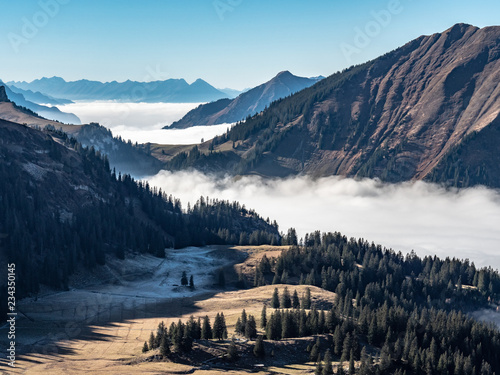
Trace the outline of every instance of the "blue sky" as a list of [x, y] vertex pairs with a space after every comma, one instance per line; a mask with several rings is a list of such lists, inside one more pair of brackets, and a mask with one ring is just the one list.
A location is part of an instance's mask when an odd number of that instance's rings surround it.
[[27, 0], [20, 2], [0, 0], [2, 15], [0, 26], [0, 80], [30, 80], [44, 76], [61, 76], [67, 80], [86, 79], [106, 81], [131, 79], [139, 81], [172, 78], [185, 78], [189, 83], [200, 77], [217, 87], [241, 89], [254, 86], [268, 80], [281, 70], [288, 70], [297, 75], [306, 76], [329, 75], [348, 66], [369, 60], [393, 49], [421, 35], [443, 31], [459, 21], [479, 26], [500, 25], [500, 2], [496, 0], [392, 0], [388, 1], [370, 0], [357, 1], [323, 0], [300, 1], [294, 0], [151, 0], [136, 1], [122, 0]]

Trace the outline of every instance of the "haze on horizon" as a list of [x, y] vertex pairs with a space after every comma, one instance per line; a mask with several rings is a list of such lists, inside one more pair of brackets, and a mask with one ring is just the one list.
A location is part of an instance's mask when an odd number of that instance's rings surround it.
[[[21, 3], [11, 2], [2, 5], [4, 17], [0, 26], [0, 47], [3, 52], [0, 78], [5, 81], [18, 80], [30, 81], [42, 77], [60, 76], [67, 80], [87, 79], [103, 81], [148, 81], [182, 77], [191, 83], [199, 77], [219, 88], [242, 89], [255, 86], [273, 77], [279, 71], [288, 70], [299, 76], [326, 76], [355, 64], [361, 63], [383, 54], [421, 35], [441, 32], [459, 22], [469, 23], [479, 27], [500, 24], [500, 2], [492, 0], [482, 0], [477, 2], [444, 0], [439, 2], [402, 0], [377, 0], [346, 2], [318, 0], [306, 4], [297, 0], [288, 1], [200, 0], [193, 2], [122, 1], [118, 7], [114, 1], [27, 0]], [[34, 70], [33, 61], [37, 62]]]

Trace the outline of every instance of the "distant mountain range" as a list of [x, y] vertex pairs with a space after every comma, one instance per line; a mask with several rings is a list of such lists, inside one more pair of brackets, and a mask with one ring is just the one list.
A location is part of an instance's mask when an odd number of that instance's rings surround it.
[[184, 128], [201, 125], [211, 125], [237, 122], [264, 110], [268, 105], [274, 101], [285, 97], [311, 86], [325, 77], [307, 78], [299, 77], [292, 74], [288, 71], [283, 71], [269, 81], [245, 92], [241, 94], [234, 99], [221, 99], [217, 101], [201, 105], [187, 113], [182, 119], [164, 128]]
[[162, 81], [146, 82], [127, 81], [123, 82], [104, 82], [85, 80], [81, 80], [68, 82], [59, 77], [37, 79], [31, 82], [8, 82], [8, 85], [14, 86], [18, 89], [36, 91], [55, 97], [59, 97], [72, 100], [113, 100], [125, 102], [168, 102], [172, 103], [191, 102], [208, 102], [228, 97], [226, 93], [222, 92], [201, 79], [189, 84], [183, 79], [170, 79]]
[[206, 171], [239, 174], [255, 173], [267, 176], [286, 176], [301, 173], [317, 176], [336, 175], [360, 177], [376, 177], [392, 182], [422, 179], [463, 187], [478, 184], [500, 187], [500, 34], [500, 26], [480, 28], [464, 24], [458, 24], [444, 32], [418, 38], [401, 47], [374, 60], [333, 75], [287, 98], [275, 102], [265, 111], [232, 128], [229, 133], [199, 146], [193, 152], [177, 154], [170, 162], [171, 170], [194, 167]]
[[[75, 115], [71, 113], [62, 112], [56, 107], [51, 107], [35, 103], [25, 98], [24, 94], [11, 90], [11, 88], [0, 80], [0, 87], [4, 87], [3, 91], [4, 91], [7, 97], [18, 105], [26, 108], [47, 119], [58, 121], [62, 123], [80, 124], [81, 122], [79, 118]], [[35, 96], [41, 99], [46, 96], [40, 93], [31, 93]]]

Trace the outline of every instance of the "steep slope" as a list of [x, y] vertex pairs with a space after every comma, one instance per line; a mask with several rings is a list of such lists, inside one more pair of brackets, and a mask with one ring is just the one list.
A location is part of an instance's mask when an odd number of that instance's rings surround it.
[[55, 97], [61, 97], [73, 100], [115, 100], [125, 102], [204, 102], [216, 100], [226, 97], [227, 95], [200, 79], [189, 85], [184, 79], [170, 79], [162, 81], [144, 82], [137, 82], [128, 80], [124, 82], [102, 82], [86, 80], [81, 80], [68, 82], [59, 77], [37, 79], [31, 82], [8, 82], [21, 89], [26, 90], [39, 91]]
[[37, 113], [38, 114], [43, 117], [49, 119], [59, 122], [64, 123], [81, 124], [80, 119], [75, 115], [71, 113], [62, 112], [56, 107], [50, 107], [34, 103], [28, 100], [26, 100], [24, 96], [11, 90], [11, 89], [0, 80], [0, 87], [4, 87], [8, 98], [14, 102], [18, 105], [26, 108]]
[[26, 100], [33, 102], [37, 104], [45, 104], [54, 105], [69, 104], [73, 103], [71, 100], [58, 98], [54, 98], [48, 95], [46, 95], [40, 92], [34, 92], [30, 90], [24, 90], [16, 87], [10, 84], [9, 88], [14, 92], [23, 95]]
[[[220, 137], [206, 148], [221, 150], [231, 141], [234, 149], [225, 152], [228, 161], [238, 158], [239, 162], [227, 162], [224, 168], [235, 173], [260, 173], [266, 175], [284, 175], [303, 173], [319, 176], [330, 175], [379, 177], [387, 181], [399, 181], [429, 178], [436, 166], [471, 134], [484, 131], [500, 116], [500, 27], [479, 28], [468, 25], [458, 24], [442, 33], [421, 37], [377, 59], [326, 78], [314, 86], [273, 104], [269, 109], [232, 129], [227, 136]], [[491, 141], [489, 150], [483, 150], [482, 162], [489, 164], [488, 155], [498, 155], [498, 150]], [[207, 155], [207, 163], [198, 163], [198, 168], [206, 168], [211, 158]], [[490, 180], [487, 184], [498, 187], [498, 180]], [[448, 182], [442, 173], [437, 182]], [[468, 186], [464, 179], [458, 186]]]
[[40, 283], [59, 288], [67, 286], [68, 275], [81, 265], [91, 268], [96, 264], [104, 264], [107, 257], [116, 256], [122, 258], [130, 251], [163, 256], [165, 247], [182, 247], [192, 245], [235, 243], [241, 242], [240, 233], [247, 234], [242, 238], [255, 238], [264, 243], [279, 240], [277, 227], [264, 221], [254, 212], [246, 209], [235, 203], [201, 200], [187, 212], [182, 212], [180, 202], [160, 191], [150, 189], [149, 184], [137, 183], [127, 175], [118, 180], [109, 170], [109, 163], [92, 149], [85, 148], [62, 132], [54, 131], [41, 131], [0, 119], [0, 210], [2, 217], [0, 224], [0, 263], [15, 263], [18, 282], [16, 293], [18, 298], [37, 291]]
[[0, 119], [22, 124], [37, 128], [47, 128], [61, 130], [73, 137], [85, 147], [92, 147], [97, 151], [107, 156], [111, 167], [115, 169], [117, 173], [130, 174], [137, 178], [155, 174], [161, 169], [162, 163], [157, 159], [143, 151], [140, 147], [136, 147], [129, 142], [125, 142], [120, 138], [115, 138], [109, 130], [99, 124], [93, 123], [82, 125], [68, 125], [46, 119], [31, 111], [15, 104], [7, 99], [6, 95], [2, 96], [5, 92], [0, 85]]
[[262, 111], [272, 102], [290, 95], [314, 84], [319, 81], [322, 77], [312, 79], [295, 76], [287, 71], [283, 71], [269, 81], [259, 86], [245, 92], [241, 94], [233, 100], [227, 99], [222, 99], [211, 103], [203, 104], [189, 112], [180, 120], [164, 128], [185, 128], [200, 125], [212, 125], [226, 123], [231, 123], [243, 120], [247, 117]]

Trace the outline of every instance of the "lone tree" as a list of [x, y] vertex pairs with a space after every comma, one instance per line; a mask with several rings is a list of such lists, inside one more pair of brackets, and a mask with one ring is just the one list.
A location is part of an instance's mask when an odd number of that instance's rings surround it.
[[192, 289], [196, 288], [195, 287], [194, 282], [194, 278], [192, 274], [189, 279], [189, 287]]
[[181, 285], [183, 286], [187, 286], [188, 284], [188, 280], [187, 276], [186, 271], [183, 271], [182, 274], [181, 281]]

